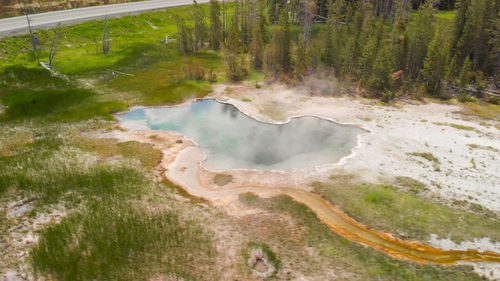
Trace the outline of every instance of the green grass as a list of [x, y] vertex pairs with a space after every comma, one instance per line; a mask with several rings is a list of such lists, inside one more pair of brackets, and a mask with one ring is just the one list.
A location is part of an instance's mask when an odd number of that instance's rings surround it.
[[4, 115], [0, 117], [0, 120], [20, 120], [38, 117], [43, 119], [43, 121], [78, 121], [87, 120], [93, 118], [101, 118], [107, 120], [113, 120], [113, 116], [109, 113], [127, 109], [125, 105], [119, 102], [100, 102], [96, 101], [96, 95], [93, 91], [78, 89], [70, 89], [68, 90], [43, 90], [37, 91], [15, 90], [1, 97], [1, 101], [7, 108]]
[[426, 153], [415, 152], [413, 153], [408, 153], [409, 155], [416, 156], [423, 158], [431, 162], [434, 162], [435, 164], [439, 164], [439, 159], [435, 157], [432, 153], [424, 152]]
[[473, 127], [463, 125], [459, 124], [451, 123], [452, 124], [447, 124], [450, 126], [457, 129], [471, 131], [476, 129]]
[[[130, 62], [119, 64], [125, 66], [121, 67], [114, 67], [124, 72], [129, 73], [135, 76], [121, 75], [116, 77], [112, 77], [106, 74], [97, 85], [109, 89], [115, 92], [120, 92], [129, 93], [124, 97], [132, 103], [154, 104], [175, 103], [191, 97], [201, 97], [211, 92], [212, 90], [210, 83], [202, 80], [198, 81], [190, 80], [186, 77], [184, 69], [188, 66], [193, 65], [200, 65], [204, 70], [207, 76], [209, 71], [214, 71], [214, 73], [219, 73], [223, 70], [222, 61], [219, 53], [211, 51], [204, 51], [186, 56], [182, 56], [178, 53], [174, 44], [169, 44], [168, 46], [150, 45], [145, 47], [142, 52], [136, 53], [134, 57], [126, 59]], [[154, 59], [148, 62], [143, 62], [141, 58]]]
[[136, 141], [119, 142], [115, 139], [93, 138], [80, 137], [75, 142], [76, 145], [84, 150], [92, 153], [96, 153], [103, 158], [109, 158], [121, 156], [126, 158], [135, 159], [139, 161], [146, 171], [152, 169], [158, 165], [162, 158], [162, 152], [156, 149], [150, 144], [135, 142]]
[[[30, 256], [33, 262], [35, 272], [45, 275], [49, 274], [59, 280], [147, 280], [158, 275], [173, 275], [184, 280], [216, 280], [216, 274], [209, 266], [214, 264], [216, 251], [212, 246], [209, 234], [195, 221], [182, 219], [178, 214], [172, 211], [163, 211], [152, 213], [126, 203], [108, 202], [101, 202], [89, 206], [85, 212], [75, 214], [66, 218], [60, 223], [52, 226], [42, 231], [39, 241], [33, 249]], [[198, 267], [198, 263], [204, 264], [204, 270]]]
[[88, 198], [108, 196], [117, 196], [122, 194], [134, 193], [140, 191], [134, 186], [143, 184], [144, 176], [137, 170], [127, 166], [118, 164], [99, 163], [89, 155], [75, 149], [57, 144], [60, 140], [48, 137], [44, 137], [29, 145], [31, 151], [14, 156], [0, 158], [0, 164], [2, 168], [0, 172], [0, 194], [6, 196], [10, 194], [37, 199], [37, 204], [54, 203], [61, 200], [69, 202], [78, 202], [82, 198]]
[[465, 266], [453, 266], [447, 267], [424, 264], [420, 264], [394, 259], [369, 247], [365, 247], [350, 241], [338, 235], [332, 231], [316, 217], [314, 213], [306, 206], [296, 202], [288, 196], [279, 196], [267, 199], [263, 199], [253, 194], [248, 193], [240, 195], [240, 201], [249, 206], [261, 208], [265, 210], [277, 212], [284, 212], [290, 215], [301, 227], [300, 235], [306, 240], [307, 245], [314, 247], [324, 256], [338, 267], [342, 268], [350, 272], [354, 272], [358, 280], [470, 280], [482, 280], [479, 276], [472, 272], [472, 268]]
[[486, 146], [475, 144], [467, 144], [467, 146], [471, 149], [479, 149], [488, 150], [493, 152], [500, 153], [500, 150], [497, 149], [491, 146]]
[[274, 277], [276, 274], [280, 269], [282, 265], [282, 263], [280, 259], [276, 253], [272, 251], [270, 247], [267, 245], [263, 243], [251, 242], [249, 242], [243, 253], [244, 264], [245, 262], [245, 265], [250, 257], [250, 253], [252, 249], [260, 249], [262, 252], [267, 258], [270, 263], [274, 266], [275, 270], [273, 274]]
[[453, 20], [454, 19], [456, 15], [456, 11], [454, 10], [450, 10], [452, 11], [440, 11], [434, 14], [435, 17], [441, 19], [449, 20]]
[[456, 129], [470, 131], [479, 131], [473, 127], [463, 125], [454, 123], [449, 123], [433, 122], [433, 124], [440, 126], [449, 126]]
[[49, 71], [39, 67], [30, 67], [21, 65], [5, 66], [5, 64], [0, 73], [0, 88], [3, 92], [9, 89], [18, 89], [29, 88], [30, 90], [51, 89], [58, 89], [71, 87], [71, 83], [68, 81], [51, 75]]
[[[424, 241], [430, 238], [430, 234], [436, 234], [442, 238], [448, 237], [457, 242], [484, 237], [489, 237], [493, 240], [500, 241], [500, 234], [497, 230], [498, 226], [497, 217], [492, 213], [482, 212], [483, 216], [477, 215], [461, 210], [434, 203], [428, 200], [407, 193], [401, 192], [392, 186], [382, 185], [351, 184], [349, 180], [341, 179], [336, 179], [326, 183], [314, 183], [315, 191], [326, 197], [330, 201], [337, 205], [350, 216], [371, 228], [382, 230], [397, 235], [404, 232], [409, 239], [416, 239]], [[398, 183], [416, 193], [426, 188], [423, 184], [410, 178], [398, 178]]]
[[124, 103], [112, 101], [104, 101], [94, 91], [79, 88], [74, 82], [56, 77], [52, 77], [47, 70], [38, 68], [28, 68], [20, 66], [12, 66], [4, 69], [0, 74], [0, 102], [7, 107], [4, 114], [0, 115], [0, 120], [4, 121], [16, 121], [30, 119], [36, 119], [40, 122], [60, 121], [69, 122], [80, 121], [97, 118], [97, 119], [112, 120], [113, 118], [110, 112], [127, 109]]
[[255, 82], [259, 82], [264, 80], [265, 78], [266, 77], [264, 73], [260, 72], [253, 71], [250, 75], [246, 80], [248, 81]]
[[[0, 119], [0, 195], [2, 207], [12, 201], [32, 199], [36, 208], [31, 213], [42, 213], [53, 209], [53, 204], [62, 203], [67, 212], [61, 223], [50, 225], [40, 233], [40, 238], [30, 254], [32, 266], [40, 276], [56, 280], [148, 280], [155, 277], [189, 280], [218, 280], [217, 270], [213, 268], [216, 252], [207, 230], [199, 222], [187, 219], [184, 210], [168, 211], [158, 207], [155, 212], [140, 208], [135, 205], [151, 204], [149, 195], [163, 186], [174, 187], [171, 183], [152, 183], [153, 169], [161, 159], [161, 153], [151, 146], [134, 142], [117, 143], [113, 140], [85, 138], [81, 133], [109, 128], [115, 111], [125, 110], [131, 104], [154, 104], [177, 103], [187, 98], [204, 96], [211, 91], [211, 84], [205, 80], [189, 80], [186, 69], [192, 66], [204, 68], [206, 78], [209, 71], [220, 77], [224, 67], [220, 52], [204, 51], [194, 54], [181, 55], [177, 52], [175, 43], [165, 44], [160, 42], [167, 34], [171, 39], [176, 33], [174, 13], [191, 20], [191, 6], [110, 19], [108, 23], [111, 39], [111, 52], [105, 55], [100, 52], [103, 21], [92, 21], [60, 28], [61, 40], [53, 68], [64, 78], [54, 77], [35, 63], [28, 35], [0, 38], [0, 101], [2, 113]], [[40, 60], [47, 62], [53, 29], [35, 31], [41, 39]], [[4, 215], [0, 215], [0, 229], [10, 231], [12, 222]], [[0, 241], [9, 238], [1, 232]], [[201, 5], [207, 12], [209, 5]], [[118, 70], [131, 75], [118, 74]], [[165, 192], [177, 192], [171, 188]], [[154, 29], [148, 22], [159, 28]]]
[[[107, 55], [101, 55], [101, 42], [104, 20], [86, 22], [74, 25], [59, 27], [59, 33], [61, 37], [58, 55], [55, 62], [55, 68], [67, 71], [71, 74], [80, 74], [97, 69], [113, 66], [121, 59], [134, 52], [133, 46], [139, 43], [147, 44], [158, 43], [168, 35], [172, 37], [176, 32], [176, 25], [172, 15], [176, 14], [189, 19], [191, 7], [181, 7], [163, 11], [153, 12], [108, 19], [107, 24], [111, 40], [111, 52]], [[29, 63], [31, 48], [28, 34], [19, 36], [9, 37], [0, 39], [0, 56], [5, 58], [5, 64]], [[47, 61], [54, 29], [37, 30], [36, 34], [41, 38], [41, 53], [40, 57], [42, 61]], [[159, 28], [155, 29], [149, 25], [148, 21]], [[208, 5], [200, 5], [207, 10]]]
[[357, 118], [363, 121], [367, 122], [372, 121], [372, 118], [371, 117], [358, 115]]
[[462, 104], [463, 108], [457, 112], [466, 116], [478, 116], [485, 119], [489, 120], [493, 120], [500, 121], [500, 105], [496, 104], [486, 103], [488, 104], [482, 104], [470, 102], [469, 102]]
[[[55, 280], [148, 280], [156, 275], [173, 276], [187, 280], [217, 280], [217, 271], [211, 268], [215, 261], [216, 252], [208, 232], [196, 221], [185, 219], [182, 211], [169, 211], [157, 207], [154, 212], [137, 207], [152, 204], [142, 197], [166, 185], [151, 183], [148, 176], [161, 155], [149, 145], [132, 142], [117, 143], [108, 139], [93, 141], [79, 135], [79, 128], [72, 124], [37, 124], [27, 134], [23, 126], [2, 129], [1, 147], [4, 139], [18, 144], [17, 149], [0, 156], [0, 197], [4, 203], [26, 198], [35, 201], [35, 213], [42, 213], [53, 208], [52, 204], [64, 204], [67, 213], [60, 223], [50, 225], [41, 232], [39, 242], [33, 246], [29, 260], [38, 275], [43, 277], [50, 276]], [[11, 221], [3, 214], [0, 218], [0, 229], [8, 231]], [[0, 239], [9, 238], [2, 233]]]
[[419, 193], [417, 192], [428, 190], [424, 183], [421, 182], [409, 177], [396, 177], [396, 180], [399, 185], [404, 187], [408, 187], [410, 191], [414, 192], [415, 193]]
[[[187, 98], [204, 96], [212, 91], [210, 83], [203, 81], [191, 81], [185, 77], [184, 69], [190, 65], [200, 65], [204, 70], [208, 80], [208, 72], [212, 71], [216, 76], [223, 76], [224, 65], [220, 52], [204, 51], [194, 54], [182, 55], [177, 52], [175, 41], [166, 45], [160, 41], [167, 35], [171, 38], [175, 37], [176, 25], [173, 16], [177, 15], [186, 18], [189, 25], [192, 18], [191, 7], [181, 7], [160, 11], [109, 19], [107, 24], [112, 41], [110, 54], [103, 55], [101, 51], [101, 40], [104, 21], [91, 21], [71, 26], [59, 27], [61, 38], [58, 52], [53, 66], [56, 71], [66, 75], [71, 79], [81, 81], [95, 90], [107, 93], [106, 98], [108, 102], [117, 101], [127, 104], [162, 104], [178, 102]], [[0, 56], [3, 60], [0, 70], [10, 67], [41, 70], [35, 66], [30, 48], [28, 35], [0, 39]], [[42, 41], [40, 57], [41, 61], [48, 61], [49, 52], [53, 29], [35, 31]], [[27, 78], [23, 80], [6, 81], [8, 85], [23, 84], [28, 90], [37, 88], [23, 82], [36, 80], [36, 75], [33, 73], [27, 76], [19, 75]], [[208, 17], [208, 5], [200, 5], [204, 10]], [[43, 81], [49, 81], [45, 74], [39, 84], [44, 85]], [[113, 71], [128, 73], [134, 76], [119, 74]], [[153, 24], [157, 29], [153, 28], [149, 23]], [[82, 88], [72, 83], [77, 88]]]

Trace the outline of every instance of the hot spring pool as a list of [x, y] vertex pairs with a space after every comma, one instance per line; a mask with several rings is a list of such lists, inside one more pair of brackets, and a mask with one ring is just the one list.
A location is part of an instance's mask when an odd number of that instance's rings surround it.
[[261, 122], [242, 113], [235, 106], [210, 99], [193, 101], [189, 106], [139, 108], [116, 116], [121, 122], [123, 126], [131, 130], [147, 129], [179, 132], [198, 143], [202, 152], [208, 156], [203, 165], [209, 169], [224, 170], [235, 169], [286, 170], [308, 168], [319, 165], [337, 162], [341, 158], [350, 154], [352, 148], [356, 146], [358, 135], [367, 132], [361, 128], [350, 125], [343, 125], [316, 117], [304, 117], [292, 118], [289, 123], [275, 124]]

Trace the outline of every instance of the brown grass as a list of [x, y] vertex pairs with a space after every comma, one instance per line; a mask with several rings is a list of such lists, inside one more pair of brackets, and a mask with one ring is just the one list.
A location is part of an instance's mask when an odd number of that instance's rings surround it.
[[471, 102], [467, 102], [467, 103], [462, 104], [462, 109], [456, 112], [457, 113], [468, 116], [477, 116], [481, 118], [493, 120], [500, 121], [500, 105], [490, 104], [480, 104]]
[[216, 174], [214, 178], [214, 183], [219, 186], [223, 186], [231, 182], [232, 181], [232, 177], [231, 175], [221, 174]]
[[119, 143], [115, 139], [93, 138], [81, 137], [77, 139], [77, 143], [84, 148], [88, 150], [96, 153], [103, 158], [109, 158], [119, 156], [138, 159], [145, 168], [152, 168], [156, 166], [160, 163], [162, 156], [161, 151], [153, 148], [152, 144], [141, 143], [132, 141]]

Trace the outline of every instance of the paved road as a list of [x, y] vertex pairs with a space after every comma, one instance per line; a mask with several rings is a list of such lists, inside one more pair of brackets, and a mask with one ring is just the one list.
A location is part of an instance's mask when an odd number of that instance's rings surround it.
[[[67, 24], [81, 22], [94, 19], [101, 19], [107, 16], [110, 17], [126, 14], [140, 13], [146, 11], [178, 6], [183, 6], [192, 4], [193, 0], [151, 0], [147, 1], [89, 7], [49, 12], [30, 15], [30, 20], [33, 28], [45, 28], [53, 26], [59, 23]], [[0, 19], [0, 38], [12, 35], [28, 33], [26, 16], [19, 16], [10, 18]], [[198, 0], [198, 3], [208, 3], [210, 0]]]

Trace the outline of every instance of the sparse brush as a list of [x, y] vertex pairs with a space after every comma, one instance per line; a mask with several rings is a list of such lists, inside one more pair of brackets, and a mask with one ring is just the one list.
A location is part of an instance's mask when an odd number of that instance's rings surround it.
[[190, 64], [186, 64], [184, 67], [184, 79], [191, 80], [204, 80], [205, 78], [205, 73], [200, 63], [198, 62], [196, 63]]

